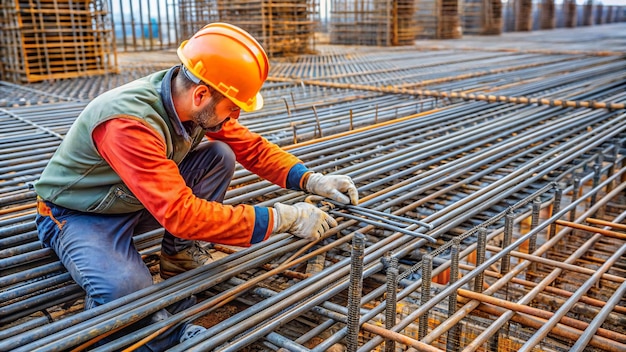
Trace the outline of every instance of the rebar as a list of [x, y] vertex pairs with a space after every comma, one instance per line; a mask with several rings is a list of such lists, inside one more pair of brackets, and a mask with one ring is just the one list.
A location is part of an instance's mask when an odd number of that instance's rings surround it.
[[[505, 314], [500, 313], [501, 317], [486, 330], [478, 338], [468, 345], [468, 349], [474, 349], [481, 345], [481, 341], [485, 341], [488, 337], [497, 332], [504, 322], [508, 321], [512, 315], [510, 311]], [[518, 303], [528, 303], [543, 287], [548, 285], [561, 271], [553, 271], [551, 275], [553, 278], [548, 277], [543, 281], [541, 286], [537, 286], [522, 299]], [[540, 247], [535, 253], [542, 253], [552, 244], [558, 241], [558, 237], [566, 235], [566, 231], [561, 231], [559, 236], [551, 238], [549, 242]], [[523, 268], [529, 265], [527, 261], [526, 263], [521, 263], [507, 276], [513, 276]], [[567, 208], [552, 216], [552, 219], [558, 219], [561, 215], [567, 213]], [[495, 292], [498, 286], [492, 285], [492, 287], [486, 291], [487, 294]], [[578, 252], [581, 254], [589, 248], [580, 248]], [[508, 283], [507, 277], [503, 277], [502, 283]], [[568, 207], [575, 207], [577, 203], [574, 203]], [[539, 228], [544, 227], [543, 223], [536, 231], [539, 231]]]
[[[454, 237], [452, 241], [450, 259], [450, 279], [449, 284], [452, 285], [458, 280], [459, 272], [459, 263], [460, 241], [459, 237]], [[456, 324], [453, 325], [448, 332], [446, 342], [446, 351], [454, 352], [459, 350], [460, 340], [460, 327]], [[449, 302], [448, 305], [448, 319], [457, 312], [457, 296], [455, 292], [448, 297]]]
[[[484, 228], [480, 228], [477, 232], [477, 238], [476, 257], [475, 261], [477, 267], [483, 264], [485, 260], [486, 256], [485, 252], [486, 250], [486, 242], [487, 230]], [[476, 277], [474, 283], [474, 292], [482, 292], [483, 290], [484, 276], [480, 272]]]
[[1, 38], [4, 59], [0, 62], [0, 69], [3, 73], [2, 79], [16, 83], [24, 83], [91, 75], [99, 75], [118, 72], [116, 53], [109, 17], [107, 1], [89, 1], [77, 2], [67, 1], [39, 2], [36, 7], [29, 1], [22, 0], [11, 2], [1, 2], [0, 7], [2, 31]]
[[357, 232], [353, 237], [350, 270], [350, 284], [348, 294], [348, 321], [347, 326], [348, 330], [347, 341], [347, 350], [350, 352], [355, 352], [358, 348], [358, 338], [360, 326], [360, 310], [363, 282], [363, 259], [365, 243], [365, 236]]
[[[562, 196], [563, 192], [560, 186], [559, 185], [555, 185], [555, 193], [554, 200], [552, 205], [552, 209], [551, 216], [552, 216], [560, 211]], [[553, 238], [556, 232], [556, 224], [552, 224], [550, 227], [548, 239]]]
[[[422, 284], [421, 291], [420, 304], [424, 304], [428, 302], [430, 298], [430, 294], [432, 277], [433, 260], [432, 256], [427, 254], [422, 257]], [[419, 317], [419, 331], [418, 338], [421, 339], [425, 336], [428, 330], [428, 311]]]
[[[533, 201], [530, 230], [532, 230], [538, 226], [540, 219], [541, 204], [541, 200], [542, 199], [538, 198]], [[534, 253], [536, 249], [537, 245], [537, 236], [530, 236], [528, 244], [528, 253]], [[528, 281], [529, 279], [530, 281], [532, 273], [536, 272], [537, 268], [534, 262], [531, 266], [529, 271], [526, 276]], [[556, 203], [556, 198], [557, 196], [555, 192], [555, 199], [554, 203]]]
[[615, 292], [606, 303], [606, 304], [585, 330], [584, 332], [572, 347], [571, 350], [573, 352], [577, 352], [582, 351], [587, 345], [596, 333], [613, 308], [620, 302], [626, 293], [626, 282], [623, 282]]
[[[2, 271], [0, 298], [3, 323], [16, 325], [3, 330], [0, 350], [70, 349], [93, 344], [96, 339], [189, 295], [206, 293], [200, 303], [177, 315], [95, 348], [99, 351], [138, 346], [163, 330], [191, 320], [201, 320], [236, 300], [239, 310], [208, 329], [206, 333], [171, 350], [241, 350], [251, 345], [263, 350], [276, 347], [321, 351], [356, 336], [355, 350], [367, 351], [397, 343], [419, 349], [476, 350], [512, 349], [542, 327], [543, 322], [514, 312], [527, 311], [544, 314], [556, 311], [550, 304], [568, 306], [567, 315], [580, 315], [579, 321], [592, 321], [624, 279], [620, 264], [607, 264], [611, 271], [598, 276], [599, 284], [581, 294], [570, 288], [582, 284], [619, 248], [615, 238], [608, 242], [606, 233], [621, 233], [622, 229], [604, 230], [565, 227], [565, 215], [578, 214], [575, 223], [598, 221], [621, 222], [623, 218], [614, 214], [621, 206], [625, 179], [623, 146], [626, 139], [625, 111], [609, 109], [624, 103], [623, 62], [617, 57], [597, 55], [441, 50], [436, 61], [411, 48], [373, 49], [335, 52], [274, 64], [273, 79], [264, 90], [268, 110], [240, 117], [271, 140], [286, 141], [292, 138], [289, 122], [298, 122], [298, 145], [284, 146], [314, 171], [352, 176], [362, 198], [358, 207], [337, 207], [331, 211], [341, 224], [312, 244], [283, 234], [248, 249], [235, 251], [225, 260], [192, 273], [183, 274], [106, 306], [63, 316], [52, 307], [82, 307], [79, 299], [83, 294], [50, 251], [39, 246], [34, 225], [34, 194], [27, 184], [37, 179], [45, 161], [61, 140], [49, 131], [62, 137], [84, 104], [70, 101], [53, 108], [38, 105], [7, 108], [0, 112], [1, 177], [0, 218], [0, 267]], [[225, 204], [247, 203], [267, 207], [278, 201], [289, 203], [305, 200], [304, 192], [281, 190], [238, 166]], [[549, 100], [602, 102], [584, 107], [446, 98], [445, 105], [396, 91], [373, 89], [376, 85], [431, 89], [489, 95], [543, 97]], [[354, 304], [358, 310], [349, 312], [345, 304], [350, 286], [350, 243], [357, 232], [364, 234], [368, 244], [363, 253], [363, 295]], [[601, 313], [606, 329], [585, 333], [583, 345], [620, 349], [625, 339], [617, 329], [623, 309], [618, 303], [612, 313]], [[572, 346], [584, 335], [558, 323], [547, 336], [536, 335], [542, 346]], [[154, 263], [163, 229], [135, 237], [136, 245], [148, 263]], [[402, 265], [394, 280], [395, 308], [391, 309], [390, 284], [381, 274], [392, 269], [379, 259], [391, 253]], [[486, 259], [480, 265], [458, 264], [478, 247], [476, 232], [482, 232]], [[471, 302], [458, 295], [465, 285], [483, 281]], [[360, 327], [359, 335], [347, 331], [348, 317]], [[312, 269], [298, 276], [288, 275], [309, 264]], [[551, 206], [550, 215], [539, 221], [541, 208]], [[518, 279], [531, 268], [532, 282]], [[482, 305], [492, 299], [506, 308]], [[264, 287], [276, 289], [273, 295], [260, 294]], [[425, 276], [432, 258], [432, 281]], [[348, 132], [351, 110], [355, 129]], [[417, 293], [429, 293], [423, 304]], [[39, 156], [32, 146], [45, 146]], [[563, 183], [578, 177], [578, 185]], [[488, 64], [492, 72], [478, 72]], [[562, 192], [572, 192], [572, 197], [562, 198]], [[311, 80], [296, 81], [298, 74]], [[385, 229], [377, 224], [397, 226]]]
[[417, 30], [413, 14], [416, 10], [416, 2], [403, 0], [390, 1], [384, 0], [331, 0], [330, 5], [330, 43], [335, 44], [370, 45], [383, 46], [411, 45], [416, 36]]
[[[385, 299], [386, 303], [385, 316], [385, 328], [389, 330], [396, 324], [397, 294], [396, 296], [397, 288], [397, 280], [399, 272], [398, 269], [398, 259], [392, 256], [389, 260], [389, 267], [387, 268], [386, 295]], [[385, 352], [395, 352], [395, 341], [391, 339], [385, 339]]]
[[[570, 203], [575, 203], [578, 199], [581, 187], [581, 179], [575, 176], [573, 179], [572, 186], [572, 195]], [[572, 221], [575, 219], [576, 215], [576, 208], [573, 208], [569, 214], [569, 220]]]
[[567, 300], [566, 304], [562, 305], [546, 323], [521, 347], [520, 351], [531, 351], [548, 333], [558, 322], [580, 297], [598, 281], [601, 275], [611, 267], [619, 258], [624, 253], [626, 253], [626, 245], [620, 247], [620, 249], [613, 254], [610, 259], [605, 262], [598, 271], [577, 290], [572, 297]]
[[[401, 328], [409, 321], [413, 320], [427, 310], [433, 308], [435, 304], [459, 288], [464, 284], [475, 278], [481, 269], [484, 270], [501, 258], [506, 253], [503, 251], [495, 254], [473, 272], [459, 280], [454, 284], [444, 289], [425, 305], [421, 306], [406, 317], [394, 330]], [[525, 241], [530, 236], [546, 227], [549, 222], [549, 220], [538, 226], [538, 228], [517, 239], [510, 247], [515, 248]], [[583, 199], [579, 199], [548, 220], [557, 219], [564, 214], [568, 213], [571, 208], [577, 206]], [[489, 331], [485, 331], [484, 335], [488, 336], [494, 332], [499, 331], [499, 326], [491, 324]], [[511, 271], [508, 276], [499, 280], [503, 285], [509, 281], [507, 277], [516, 275], [518, 271]], [[372, 345], [378, 343], [378, 339], [374, 338], [369, 343], [364, 345], [363, 348], [371, 348]], [[477, 305], [466, 308], [462, 311], [457, 312], [454, 316], [464, 314], [469, 310], [465, 309], [474, 309]], [[486, 292], [493, 292], [498, 289], [497, 285], [493, 284]], [[479, 346], [481, 342], [476, 340], [470, 345]], [[603, 201], [606, 201], [619, 192], [612, 192], [614, 194], [609, 196]], [[550, 245], [546, 244], [539, 249], [542, 251]], [[559, 239], [556, 237], [551, 240], [553, 244]], [[425, 339], [427, 343], [431, 343], [432, 339]], [[600, 185], [603, 185], [611, 181], [609, 179]], [[626, 188], [626, 184], [623, 184], [621, 189]], [[599, 188], [589, 191], [592, 193]], [[621, 171], [626, 173], [626, 169]], [[500, 322], [505, 319], [499, 319]]]

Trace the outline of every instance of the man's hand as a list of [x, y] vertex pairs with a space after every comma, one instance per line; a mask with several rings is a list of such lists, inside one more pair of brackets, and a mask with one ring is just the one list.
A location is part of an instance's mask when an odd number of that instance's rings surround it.
[[341, 175], [323, 175], [319, 173], [312, 173], [308, 178], [305, 186], [306, 190], [312, 193], [329, 198], [338, 202], [346, 204], [358, 205], [358, 192], [354, 183], [349, 176]]
[[273, 233], [290, 233], [298, 237], [313, 241], [319, 239], [322, 234], [331, 228], [337, 226], [337, 221], [328, 214], [311, 204], [302, 202], [292, 205], [287, 205], [280, 203], [274, 203], [275, 216]]

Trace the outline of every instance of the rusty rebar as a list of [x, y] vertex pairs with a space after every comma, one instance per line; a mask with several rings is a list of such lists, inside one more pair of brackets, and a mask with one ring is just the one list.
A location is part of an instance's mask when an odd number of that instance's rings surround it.
[[350, 282], [348, 294], [348, 309], [347, 326], [348, 330], [347, 341], [347, 350], [350, 352], [356, 352], [358, 348], [358, 342], [361, 316], [360, 311], [363, 282], [363, 264], [365, 245], [365, 236], [360, 233], [356, 233], [353, 237], [350, 270]]
[[[385, 328], [389, 330], [396, 324], [397, 295], [396, 293], [397, 289], [398, 265], [398, 259], [392, 256], [389, 260], [389, 265], [386, 276], [387, 280], [386, 283], [387, 293], [385, 298], [386, 302], [385, 317]], [[395, 352], [395, 341], [391, 339], [385, 339], [385, 352]]]

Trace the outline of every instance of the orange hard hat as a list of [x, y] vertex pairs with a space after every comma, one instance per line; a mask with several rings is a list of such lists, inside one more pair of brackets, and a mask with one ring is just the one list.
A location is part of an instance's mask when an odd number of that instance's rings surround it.
[[216, 89], [245, 111], [253, 111], [261, 109], [263, 105], [263, 99], [259, 92], [269, 73], [269, 61], [267, 55], [262, 47], [249, 33], [238, 27], [225, 23], [212, 23], [207, 25], [181, 44], [177, 51], [178, 56], [186, 69], [186, 73], [192, 80], [197, 79], [196, 83], [200, 83], [200, 80]]

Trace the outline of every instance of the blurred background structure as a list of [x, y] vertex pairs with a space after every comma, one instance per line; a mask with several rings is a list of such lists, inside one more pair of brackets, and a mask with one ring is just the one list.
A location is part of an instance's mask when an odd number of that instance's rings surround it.
[[271, 57], [277, 57], [313, 53], [317, 44], [367, 45], [384, 46], [412, 45], [415, 39], [454, 39], [468, 34], [485, 35], [497, 35], [504, 32], [600, 25], [626, 21], [625, 6], [604, 6], [601, 1], [588, 0], [583, 4], [568, 0], [557, 3], [553, 0], [332, 0], [205, 0], [154, 0], [150, 1], [106, 0], [3, 0], [0, 5], [0, 54], [0, 79], [18, 83], [115, 72], [117, 68], [116, 56], [118, 52], [152, 51], [176, 48], [180, 42], [209, 22], [223, 21], [235, 24], [249, 31], [264, 46]]

